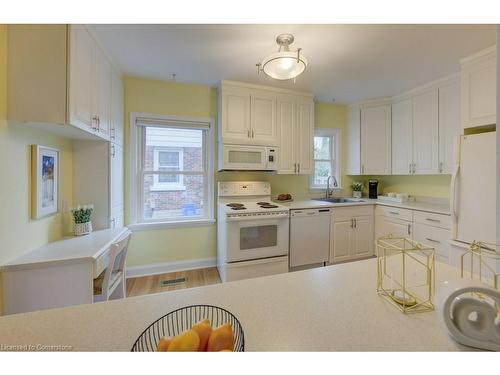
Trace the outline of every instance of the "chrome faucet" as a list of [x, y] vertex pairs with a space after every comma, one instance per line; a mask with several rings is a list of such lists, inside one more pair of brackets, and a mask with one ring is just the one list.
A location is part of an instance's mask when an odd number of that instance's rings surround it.
[[333, 192], [330, 188], [330, 178], [333, 178], [333, 185], [334, 187], [338, 187], [338, 183], [336, 177], [332, 175], [329, 175], [327, 179], [327, 186], [325, 194], [325, 198], [329, 198], [332, 196]]

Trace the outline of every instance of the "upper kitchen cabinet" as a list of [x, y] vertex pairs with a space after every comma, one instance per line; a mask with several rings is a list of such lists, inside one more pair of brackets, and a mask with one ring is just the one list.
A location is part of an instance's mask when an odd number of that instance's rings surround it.
[[454, 138], [460, 134], [459, 123], [459, 87], [458, 76], [454, 75], [429, 84], [423, 87], [393, 98], [392, 109], [392, 175], [452, 173], [454, 161], [454, 155], [453, 148]]
[[438, 144], [439, 146], [438, 134], [438, 89], [432, 89], [416, 94], [412, 99], [413, 137], [413, 174], [433, 174], [438, 173], [439, 157]]
[[461, 60], [461, 107], [462, 125], [463, 129], [496, 124], [496, 47], [491, 47]]
[[287, 174], [312, 174], [314, 126], [314, 104], [312, 94], [232, 81], [222, 81], [219, 93], [219, 141], [224, 144], [233, 145], [245, 145], [276, 146], [278, 150], [278, 173]]
[[111, 116], [112, 66], [106, 56], [85, 26], [79, 25], [9, 25], [8, 32], [8, 121], [38, 124], [42, 124], [48, 130], [56, 131], [60, 135], [76, 138], [89, 138], [110, 140]]
[[460, 79], [456, 77], [439, 87], [439, 169], [439, 173], [452, 174], [455, 164], [454, 145], [454, 139], [461, 134], [460, 113]]
[[361, 124], [361, 173], [368, 175], [387, 175], [391, 174], [391, 104], [385, 101], [375, 103], [365, 104], [361, 106], [360, 118]]
[[314, 104], [312, 98], [285, 94], [278, 94], [277, 99], [277, 122], [278, 126], [280, 143], [279, 152], [279, 168], [278, 173], [285, 174], [312, 174], [312, 169], [314, 126]]
[[124, 96], [123, 83], [121, 77], [117, 72], [113, 71], [111, 83], [111, 116], [110, 139], [113, 143], [123, 146], [124, 140]]
[[411, 174], [413, 165], [413, 153], [412, 130], [412, 102], [411, 98], [402, 98], [393, 101], [392, 106], [392, 174], [400, 175], [401, 174]]
[[347, 121], [347, 138], [348, 142], [347, 153], [347, 175], [361, 175], [361, 156], [360, 119], [360, 110], [359, 105], [355, 105], [348, 106]]
[[230, 144], [247, 144], [273, 146], [278, 146], [278, 132], [276, 110], [276, 93], [263, 89], [259, 89], [252, 85], [248, 85], [223, 81], [221, 85], [220, 96], [220, 101], [221, 105], [220, 112], [219, 133], [223, 143]]

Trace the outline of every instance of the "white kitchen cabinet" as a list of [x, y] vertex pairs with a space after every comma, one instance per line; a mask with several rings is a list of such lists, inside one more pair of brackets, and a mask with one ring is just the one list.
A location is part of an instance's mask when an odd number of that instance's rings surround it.
[[423, 244], [434, 248], [436, 260], [443, 261], [441, 262], [449, 263], [450, 259], [450, 247], [448, 243], [451, 238], [450, 230], [423, 224], [416, 222], [414, 224], [414, 228], [413, 239]]
[[123, 85], [121, 77], [117, 72], [113, 71], [112, 77], [111, 88], [111, 116], [110, 139], [113, 143], [123, 146], [124, 142], [124, 98]]
[[223, 82], [221, 85], [221, 93], [220, 97], [221, 105], [219, 114], [221, 119], [219, 129], [222, 142], [228, 144], [248, 144], [272, 146], [279, 145], [277, 119], [277, 93], [270, 90], [256, 88], [252, 85], [239, 84], [235, 83], [230, 84]]
[[496, 47], [491, 47], [461, 60], [461, 114], [462, 126], [464, 129], [496, 124], [496, 74], [497, 69], [496, 60]]
[[13, 122], [26, 123], [36, 123], [45, 129], [67, 137], [78, 139], [99, 139], [109, 140], [109, 133], [111, 106], [111, 64], [84, 25], [8, 25], [8, 119]]
[[414, 95], [412, 99], [413, 135], [413, 174], [435, 174], [439, 172], [439, 132], [438, 121], [439, 117], [438, 94], [438, 89], [433, 89]]
[[111, 122], [112, 78], [112, 67], [108, 60], [100, 48], [95, 43], [94, 64], [94, 83], [92, 87], [93, 91], [92, 95], [94, 112], [97, 117], [97, 131], [105, 138], [109, 139]]
[[314, 104], [311, 98], [292, 95], [279, 94], [277, 98], [277, 120], [279, 132], [280, 145], [279, 150], [280, 153], [278, 173], [285, 174], [311, 174], [312, 170], [314, 127]]
[[368, 175], [387, 175], [391, 174], [391, 104], [374, 104], [361, 107], [361, 173]]
[[412, 130], [412, 101], [410, 97], [405, 99], [399, 100], [392, 102], [392, 174], [397, 175], [412, 174], [413, 153]]
[[82, 25], [71, 25], [69, 29], [70, 39], [69, 49], [70, 54], [69, 61], [69, 123], [84, 130], [92, 132], [102, 138], [109, 140], [109, 136], [111, 112], [111, 85], [112, 73], [111, 64], [86, 28]]
[[335, 263], [343, 261], [352, 260], [368, 257], [373, 255], [373, 237], [374, 233], [373, 206], [364, 206], [362, 207], [350, 207], [333, 209], [332, 214], [330, 253], [330, 263]]
[[330, 259], [330, 263], [335, 263], [350, 260], [352, 256], [353, 236], [353, 223], [351, 219], [345, 219], [341, 220], [334, 220], [332, 223], [331, 242]]
[[375, 209], [375, 240], [381, 237], [391, 235], [395, 237], [399, 237], [412, 238], [413, 226], [413, 212], [410, 210], [387, 206], [377, 206]]
[[297, 100], [297, 119], [295, 128], [296, 130], [296, 144], [295, 142], [296, 151], [297, 173], [300, 174], [312, 174], [313, 154], [314, 126], [314, 104], [312, 98], [298, 97]]
[[352, 256], [355, 258], [362, 258], [372, 256], [374, 251], [373, 248], [373, 238], [374, 224], [373, 215], [371, 216], [360, 216], [354, 217], [353, 245], [352, 250]]
[[277, 138], [276, 111], [276, 94], [263, 90], [252, 90], [250, 95], [251, 99], [250, 104], [250, 113], [251, 139], [259, 144], [272, 145], [276, 144]]
[[95, 50], [94, 42], [86, 29], [81, 25], [74, 25], [70, 29], [69, 66], [69, 123], [88, 131], [95, 131], [97, 128], [97, 120], [95, 116], [95, 105], [93, 97], [95, 94], [93, 86], [96, 84], [94, 68]]
[[249, 143], [251, 138], [250, 127], [250, 92], [245, 88], [223, 85], [221, 89], [221, 113], [219, 114], [221, 118], [221, 125], [219, 131], [225, 143], [239, 143], [237, 142]]
[[361, 140], [360, 117], [360, 109], [359, 105], [352, 105], [348, 107], [347, 120], [347, 140], [348, 144], [347, 149], [347, 175], [361, 175]]
[[460, 112], [460, 80], [456, 78], [440, 86], [439, 89], [439, 173], [448, 174], [452, 173], [455, 165], [454, 148], [454, 139], [461, 135]]
[[280, 142], [279, 149], [279, 169], [278, 173], [287, 174], [292, 174], [296, 173], [296, 161], [295, 157], [296, 133], [295, 129], [296, 119], [296, 96], [281, 94], [277, 96], [277, 124]]

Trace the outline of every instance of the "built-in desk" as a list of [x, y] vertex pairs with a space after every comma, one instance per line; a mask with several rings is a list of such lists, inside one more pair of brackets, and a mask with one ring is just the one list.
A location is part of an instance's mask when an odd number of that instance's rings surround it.
[[108, 251], [111, 245], [130, 232], [126, 227], [95, 231], [87, 236], [73, 237], [50, 243], [9, 261], [0, 266], [3, 280], [3, 298], [4, 314], [11, 314], [88, 303], [93, 303], [93, 280], [102, 273], [108, 265]]

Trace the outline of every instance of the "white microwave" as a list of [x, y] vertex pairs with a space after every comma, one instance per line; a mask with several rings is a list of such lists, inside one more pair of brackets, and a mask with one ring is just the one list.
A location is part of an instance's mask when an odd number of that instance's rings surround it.
[[278, 171], [278, 148], [270, 146], [235, 145], [222, 144], [219, 150], [219, 170], [242, 170], [265, 171]]

